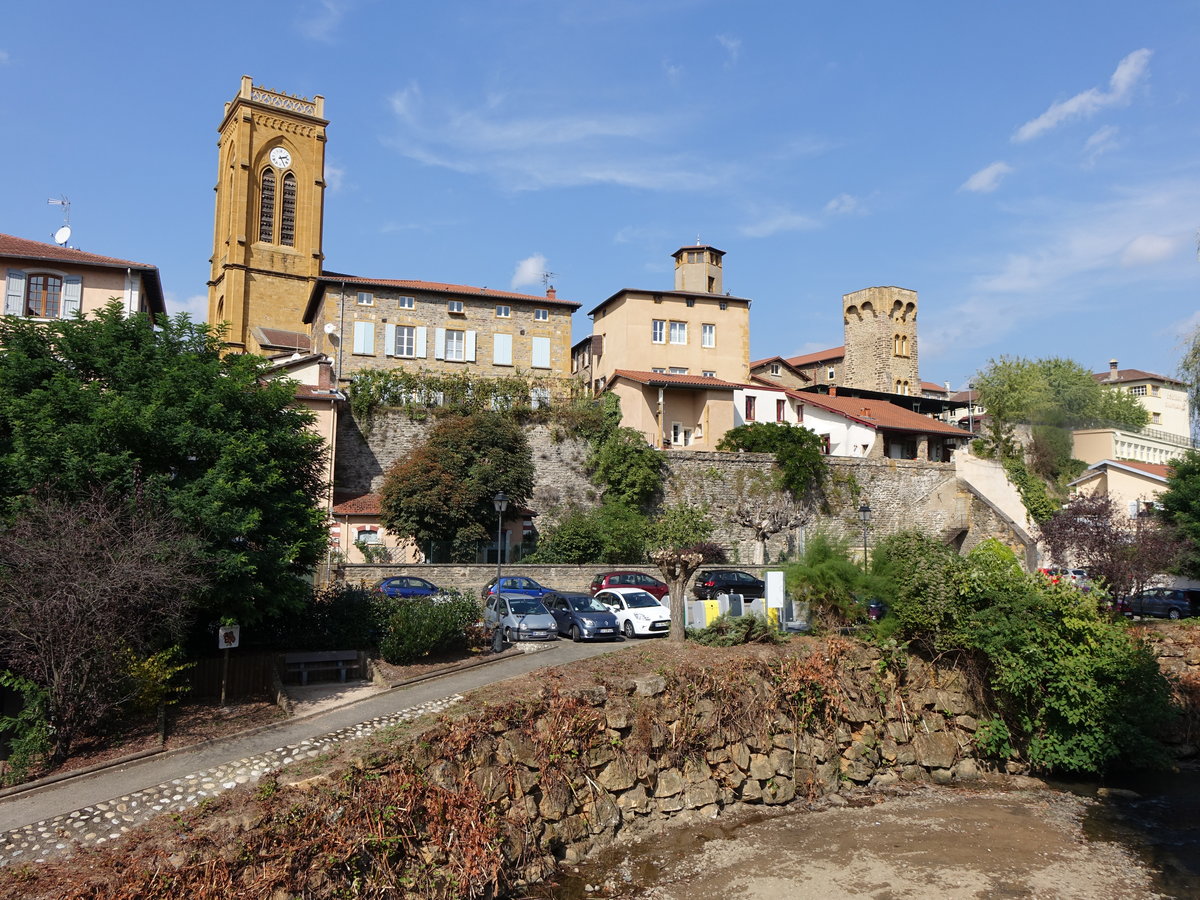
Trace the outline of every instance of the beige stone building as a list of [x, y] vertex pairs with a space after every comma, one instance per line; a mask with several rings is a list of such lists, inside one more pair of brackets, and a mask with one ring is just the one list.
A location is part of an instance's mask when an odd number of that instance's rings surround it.
[[308, 350], [302, 316], [323, 266], [322, 236], [325, 181], [326, 124], [323, 97], [300, 98], [252, 84], [250, 76], [243, 76], [237, 95], [225, 107], [219, 130], [213, 253], [210, 262], [208, 322], [227, 324], [226, 342], [232, 351], [269, 354], [279, 350]]
[[1160, 494], [1167, 488], [1170, 467], [1166, 465], [1105, 459], [1091, 465], [1084, 474], [1070, 483], [1069, 487], [1076, 493], [1106, 495], [1113, 500], [1117, 509], [1132, 517], [1144, 513], [1155, 505]]
[[1102, 385], [1113, 389], [1124, 390], [1133, 395], [1149, 414], [1148, 428], [1181, 438], [1190, 440], [1191, 432], [1190, 409], [1186, 386], [1183, 382], [1173, 378], [1135, 369], [1120, 369], [1117, 360], [1113, 359], [1107, 372], [1094, 373], [1093, 378]]
[[158, 269], [152, 265], [89, 253], [63, 245], [43, 243], [9, 235], [0, 235], [0, 259], [5, 289], [4, 314], [42, 320], [71, 318], [78, 312], [89, 314], [105, 306], [114, 298], [121, 302], [127, 314], [145, 312], [154, 315], [165, 315], [165, 304]]
[[319, 279], [302, 320], [311, 329], [313, 350], [332, 357], [339, 384], [348, 380], [357, 372], [384, 367], [399, 367], [432, 372], [469, 372], [476, 375], [501, 376], [519, 372], [559, 379], [567, 378], [570, 361], [571, 316], [580, 304], [558, 298], [552, 287], [542, 296], [423, 281], [375, 279], [325, 275]]

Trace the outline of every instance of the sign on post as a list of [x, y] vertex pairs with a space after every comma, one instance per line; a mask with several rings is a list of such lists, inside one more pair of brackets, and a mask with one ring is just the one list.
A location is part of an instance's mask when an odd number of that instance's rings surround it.
[[239, 647], [240, 631], [240, 625], [236, 624], [220, 626], [218, 632], [218, 645], [219, 649], [233, 649]]

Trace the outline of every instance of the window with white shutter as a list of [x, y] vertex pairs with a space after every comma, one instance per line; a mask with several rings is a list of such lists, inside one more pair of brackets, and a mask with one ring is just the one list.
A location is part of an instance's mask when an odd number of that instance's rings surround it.
[[550, 368], [551, 348], [551, 340], [547, 337], [533, 337], [531, 351], [531, 368], [542, 368], [546, 369]]
[[493, 365], [512, 365], [512, 334], [495, 334], [493, 337]]
[[354, 339], [353, 354], [375, 355], [374, 323], [370, 322], [356, 321], [354, 325]]

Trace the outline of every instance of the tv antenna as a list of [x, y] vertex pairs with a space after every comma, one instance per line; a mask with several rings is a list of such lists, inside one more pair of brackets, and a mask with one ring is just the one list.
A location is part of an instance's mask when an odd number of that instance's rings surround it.
[[549, 288], [553, 280], [557, 277], [557, 273], [546, 271], [541, 274], [540, 279], [542, 282], [544, 288]]
[[53, 237], [55, 242], [61, 246], [65, 246], [71, 237], [72, 231], [70, 225], [70, 200], [64, 195], [57, 199], [51, 198], [46, 202], [50, 205], [62, 207], [64, 212], [64, 224], [55, 232]]

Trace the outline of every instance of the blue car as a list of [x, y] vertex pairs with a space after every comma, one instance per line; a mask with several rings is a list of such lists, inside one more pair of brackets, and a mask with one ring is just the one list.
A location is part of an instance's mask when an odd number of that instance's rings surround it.
[[[532, 597], [540, 598], [552, 592], [552, 589], [544, 586], [532, 579], [524, 576], [501, 576], [500, 581], [500, 591], [505, 593], [510, 592], [518, 593]], [[484, 588], [482, 592], [482, 599], [486, 600], [490, 596], [496, 593], [496, 581], [494, 577]]]
[[405, 576], [395, 576], [383, 579], [372, 588], [390, 597], [407, 598], [429, 597], [441, 593], [440, 588], [427, 580], [419, 577], [403, 575]]
[[573, 641], [590, 640], [618, 640], [620, 632], [618, 619], [604, 604], [587, 593], [575, 592], [551, 592], [541, 599], [554, 618], [559, 634], [569, 634]]

